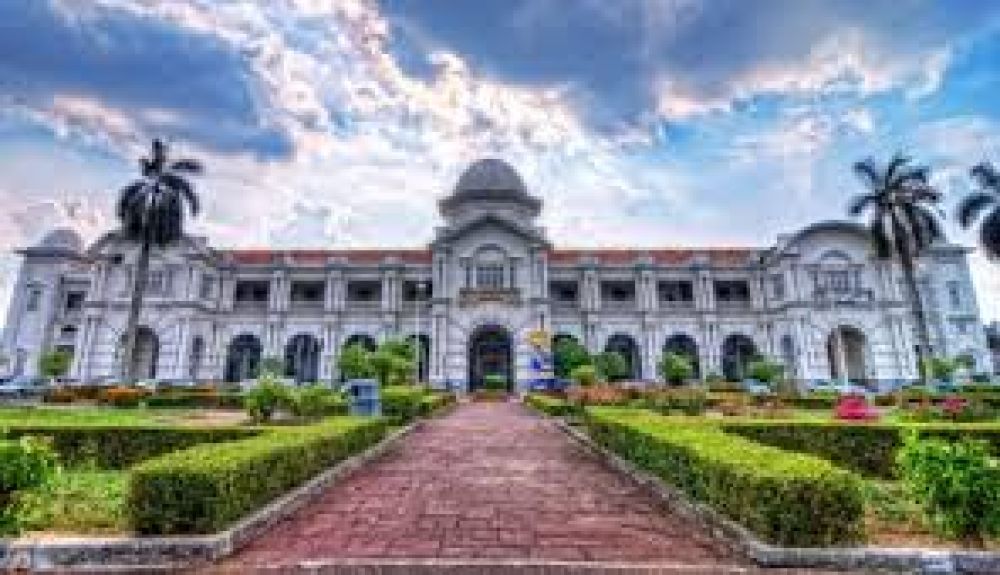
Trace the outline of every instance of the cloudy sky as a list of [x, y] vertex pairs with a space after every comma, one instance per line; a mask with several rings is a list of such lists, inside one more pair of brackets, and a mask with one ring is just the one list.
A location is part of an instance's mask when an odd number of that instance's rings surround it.
[[[1000, 3], [975, 0], [724, 0], [700, 2], [692, 0], [4, 0], [0, 5], [0, 305], [3, 315], [18, 262], [9, 250], [35, 241], [50, 226], [71, 225], [90, 239], [114, 224], [110, 209], [117, 190], [135, 174], [135, 160], [152, 136], [164, 137], [181, 153], [204, 159], [210, 172], [199, 182], [206, 210], [191, 228], [220, 246], [417, 246], [426, 243], [436, 222], [435, 199], [448, 192], [462, 167], [478, 156], [498, 156], [511, 161], [546, 204], [544, 221], [557, 245], [769, 245], [778, 234], [819, 219], [842, 218], [848, 197], [861, 190], [849, 167], [857, 159], [902, 151], [931, 166], [950, 207], [968, 188], [967, 167], [985, 159], [1000, 163]], [[1000, 266], [972, 256], [985, 317], [1000, 320]], [[954, 240], [973, 245], [973, 237], [951, 227]]]

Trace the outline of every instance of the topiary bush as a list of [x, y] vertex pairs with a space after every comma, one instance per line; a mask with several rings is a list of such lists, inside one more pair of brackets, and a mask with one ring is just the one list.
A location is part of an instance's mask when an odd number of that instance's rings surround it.
[[1000, 464], [990, 452], [986, 442], [965, 439], [955, 443], [934, 439], [920, 439], [916, 433], [908, 433], [897, 456], [901, 479], [909, 492], [920, 505], [929, 522], [938, 533], [981, 547], [985, 538], [1000, 536]]
[[254, 422], [261, 423], [270, 421], [278, 410], [289, 406], [291, 400], [288, 388], [279, 382], [271, 372], [264, 372], [258, 378], [256, 385], [250, 390], [244, 394], [244, 406], [248, 414]]
[[397, 423], [407, 423], [421, 415], [423, 409], [421, 403], [427, 392], [422, 386], [390, 386], [381, 388], [380, 394], [381, 398], [382, 414]]
[[685, 423], [641, 410], [617, 408], [586, 408], [584, 420], [588, 431], [595, 441], [655, 474], [696, 500], [706, 503], [722, 514], [743, 525], [768, 542], [789, 546], [827, 546], [854, 543], [863, 539], [864, 506], [861, 481], [858, 476], [812, 455], [788, 452], [725, 433], [713, 425], [702, 423]]
[[570, 377], [576, 384], [585, 387], [595, 386], [602, 381], [595, 366], [587, 364], [578, 366], [571, 371]]
[[339, 461], [375, 443], [385, 436], [389, 428], [385, 418], [337, 417], [307, 426], [270, 429], [253, 438], [223, 443], [200, 445], [146, 461], [134, 467], [130, 472], [128, 506], [129, 522], [137, 533], [149, 535], [200, 534], [216, 532], [314, 476]]
[[680, 385], [694, 376], [694, 365], [692, 360], [688, 355], [679, 353], [665, 353], [661, 358], [657, 366], [660, 375], [667, 382], [674, 385]]
[[315, 384], [295, 389], [287, 390], [289, 409], [292, 415], [302, 418], [315, 418], [332, 415], [347, 415], [348, 405], [342, 394], [320, 384]]

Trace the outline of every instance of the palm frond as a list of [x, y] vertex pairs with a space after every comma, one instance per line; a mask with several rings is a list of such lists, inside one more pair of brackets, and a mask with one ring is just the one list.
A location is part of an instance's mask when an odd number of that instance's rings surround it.
[[982, 162], [972, 168], [970, 172], [972, 177], [980, 187], [986, 190], [992, 190], [993, 193], [1000, 194], [1000, 173], [990, 162]]
[[860, 194], [852, 198], [848, 206], [848, 214], [852, 217], [857, 217], [861, 215], [871, 206], [877, 205], [879, 198], [878, 194], [869, 193], [865, 194]]
[[996, 196], [981, 192], [974, 192], [961, 200], [958, 206], [956, 215], [959, 223], [963, 228], [968, 228], [976, 221], [984, 210], [991, 205], [995, 204], [1000, 204], [1000, 196]]
[[874, 251], [877, 257], [883, 259], [887, 259], [893, 256], [892, 239], [886, 234], [886, 230], [879, 221], [873, 221], [868, 228], [868, 232], [871, 237], [872, 245]]
[[881, 173], [874, 159], [868, 158], [854, 163], [852, 168], [855, 173], [865, 184], [870, 190], [878, 192], [882, 178]]
[[985, 216], [980, 224], [979, 232], [981, 245], [988, 258], [995, 260], [1000, 260], [1000, 206], [992, 210]]
[[169, 167], [170, 171], [181, 173], [196, 175], [202, 173], [204, 169], [202, 163], [194, 159], [186, 158], [172, 162]]

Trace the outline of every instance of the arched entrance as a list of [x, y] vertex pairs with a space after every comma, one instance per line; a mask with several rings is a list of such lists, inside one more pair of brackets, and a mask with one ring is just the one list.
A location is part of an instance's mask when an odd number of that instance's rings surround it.
[[848, 326], [840, 326], [831, 333], [827, 341], [827, 350], [831, 379], [838, 381], [848, 381], [860, 384], [864, 383], [866, 379], [865, 355], [866, 339], [864, 334], [856, 328]]
[[607, 342], [605, 348], [605, 352], [617, 353], [624, 358], [627, 366], [627, 374], [626, 379], [635, 380], [640, 378], [641, 374], [641, 359], [638, 346], [634, 338], [627, 334], [618, 333], [611, 336]]
[[[155, 379], [156, 371], [158, 361], [159, 347], [158, 339], [154, 331], [147, 326], [138, 326], [136, 334], [136, 340], [131, 360], [135, 376], [140, 379]], [[124, 361], [125, 337], [123, 334], [119, 346], [119, 363]], [[123, 364], [122, 374], [126, 373]]]
[[232, 383], [255, 379], [258, 375], [262, 351], [262, 346], [260, 340], [252, 334], [241, 334], [233, 339], [228, 347], [225, 375], [225, 381]]
[[288, 341], [285, 350], [285, 359], [284, 364], [286, 377], [293, 378], [296, 383], [317, 382], [319, 371], [320, 343], [312, 334], [297, 334]]
[[507, 329], [501, 326], [490, 325], [478, 328], [474, 331], [469, 340], [469, 387], [471, 391], [483, 388], [486, 380], [492, 376], [499, 376], [504, 378], [508, 389], [512, 389], [513, 379], [513, 363], [512, 340], [511, 336]]
[[663, 354], [671, 353], [686, 356], [691, 362], [694, 372], [694, 379], [701, 379], [701, 374], [697, 343], [692, 337], [686, 334], [676, 334], [668, 337], [663, 346]]
[[742, 334], [732, 334], [724, 340], [722, 348], [722, 364], [724, 377], [730, 381], [739, 381], [745, 378], [747, 366], [758, 354], [757, 349], [751, 338]]

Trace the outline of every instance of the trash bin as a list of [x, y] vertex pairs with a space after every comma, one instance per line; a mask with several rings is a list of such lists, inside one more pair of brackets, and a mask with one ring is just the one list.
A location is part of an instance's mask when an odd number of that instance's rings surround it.
[[381, 415], [381, 406], [379, 388], [377, 380], [371, 379], [356, 379], [347, 382], [347, 391], [350, 414], [360, 416], [377, 416]]

